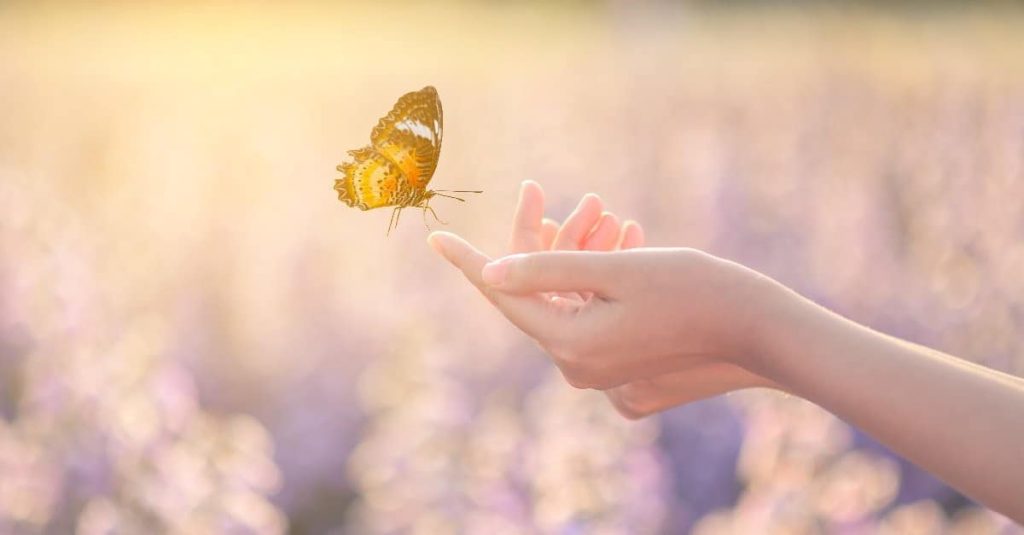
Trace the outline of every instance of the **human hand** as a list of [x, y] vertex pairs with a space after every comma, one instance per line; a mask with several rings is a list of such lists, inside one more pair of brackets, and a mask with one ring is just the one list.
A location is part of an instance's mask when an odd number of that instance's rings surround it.
[[525, 186], [510, 245], [515, 254], [493, 261], [451, 233], [433, 233], [430, 244], [458, 267], [505, 316], [546, 348], [571, 385], [604, 389], [622, 413], [635, 418], [677, 404], [739, 388], [777, 385], [765, 377], [777, 378], [790, 391], [825, 407], [975, 499], [1020, 522], [1024, 515], [1017, 497], [1023, 481], [1018, 465], [1024, 387], [1019, 379], [872, 331], [822, 308], [749, 269], [691, 249], [641, 249], [613, 251], [615, 240], [591, 237], [618, 235], [611, 215], [594, 216], [594, 200], [585, 199], [576, 212], [587, 211], [591, 216], [572, 215], [564, 225], [542, 220], [543, 202], [531, 201]]
[[[549, 247], [590, 250], [585, 253], [553, 253], [508, 257], [517, 260], [537, 256], [547, 261], [575, 263], [590, 280], [577, 280], [574, 272], [564, 272], [562, 281], [544, 269], [536, 273], [544, 279], [538, 283], [514, 267], [500, 290], [484, 282], [482, 268], [490, 260], [455, 235], [435, 232], [430, 242], [466, 274], [497, 307], [552, 354], [568, 380], [574, 385], [602, 388], [617, 387], [608, 394], [625, 415], [638, 416], [684, 402], [738, 388], [769, 384], [733, 363], [740, 353], [742, 334], [751, 330], [739, 328], [728, 340], [721, 339], [729, 327], [717, 326], [727, 308], [714, 299], [729, 294], [740, 313], [750, 299], [730, 286], [760, 287], [762, 277], [740, 266], [691, 250], [645, 250], [621, 253], [595, 253], [622, 245], [628, 247], [642, 244], [642, 229], [632, 222], [619, 227], [616, 216], [602, 212], [599, 198], [586, 196], [564, 225], [542, 220], [543, 196], [536, 184], [526, 184], [516, 214], [510, 250], [519, 254]], [[650, 284], [652, 275], [670, 287], [704, 299], [710, 305], [706, 311], [694, 303], [673, 312], [673, 295]], [[672, 264], [691, 271], [697, 278], [672, 276]], [[562, 288], [578, 296], [556, 295], [551, 293]], [[596, 297], [582, 298], [580, 293], [597, 289]], [[725, 319], [738, 328], [736, 313]], [[542, 264], [527, 264], [526, 270], [546, 266]], [[686, 338], [696, 332], [701, 340]], [[586, 267], [592, 259], [598, 265]]]
[[[547, 250], [572, 250], [605, 251], [643, 247], [645, 235], [639, 223], [630, 220], [620, 224], [620, 219], [611, 212], [603, 211], [603, 204], [597, 195], [586, 195], [563, 224], [544, 217], [544, 193], [539, 185], [531, 181], [525, 181], [521, 189], [508, 246], [508, 254], [525, 253]], [[617, 410], [626, 417], [637, 418], [690, 402], [735, 390], [753, 387], [778, 387], [773, 382], [733, 364], [709, 362], [696, 364], [682, 371], [634, 381], [604, 391]], [[561, 294], [561, 298], [583, 301], [587, 298], [578, 294]]]

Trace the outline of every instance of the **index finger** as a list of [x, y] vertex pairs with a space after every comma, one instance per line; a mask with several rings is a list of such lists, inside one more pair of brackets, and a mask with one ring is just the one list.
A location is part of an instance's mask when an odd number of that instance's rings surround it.
[[538, 294], [518, 295], [497, 291], [483, 281], [481, 273], [484, 266], [491, 261], [488, 257], [457, 235], [447, 232], [439, 231], [431, 234], [427, 239], [431, 246], [457, 268], [461, 270], [466, 278], [510, 321], [528, 335], [540, 341], [547, 339], [554, 333], [566, 327], [565, 318], [550, 302]]

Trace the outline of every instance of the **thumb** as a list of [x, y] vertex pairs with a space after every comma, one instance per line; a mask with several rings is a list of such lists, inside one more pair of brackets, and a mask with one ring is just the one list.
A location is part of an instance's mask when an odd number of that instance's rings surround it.
[[489, 262], [482, 268], [481, 277], [483, 282], [494, 289], [509, 293], [564, 292], [579, 292], [588, 291], [607, 297], [613, 289], [613, 283], [619, 270], [619, 263], [615, 258], [616, 253], [584, 251], [555, 251], [512, 255]]

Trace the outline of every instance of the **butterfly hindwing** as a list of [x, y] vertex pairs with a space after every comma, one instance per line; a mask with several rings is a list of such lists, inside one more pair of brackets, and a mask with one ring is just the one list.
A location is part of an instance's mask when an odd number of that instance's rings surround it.
[[338, 170], [344, 173], [344, 177], [336, 180], [335, 187], [341, 201], [351, 206], [366, 210], [393, 204], [397, 192], [406, 185], [404, 176], [395, 164], [372, 147], [368, 146], [360, 149], [349, 151], [354, 161], [339, 165]]

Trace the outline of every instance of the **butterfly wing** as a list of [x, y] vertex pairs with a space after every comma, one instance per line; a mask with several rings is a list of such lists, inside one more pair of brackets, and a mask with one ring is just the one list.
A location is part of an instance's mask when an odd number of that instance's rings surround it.
[[436, 169], [440, 152], [443, 130], [443, 116], [441, 104], [436, 90], [431, 85], [420, 90], [403, 95], [388, 114], [379, 120], [378, 124], [371, 133], [371, 144], [376, 151], [399, 168], [406, 179], [408, 186], [417, 189], [425, 189]]
[[339, 199], [350, 206], [366, 210], [394, 204], [396, 193], [405, 186], [405, 177], [395, 164], [372, 147], [368, 146], [355, 150], [349, 151], [348, 154], [353, 157], [353, 161], [338, 165], [337, 170], [344, 173], [344, 177], [336, 180], [334, 189], [338, 191]]

